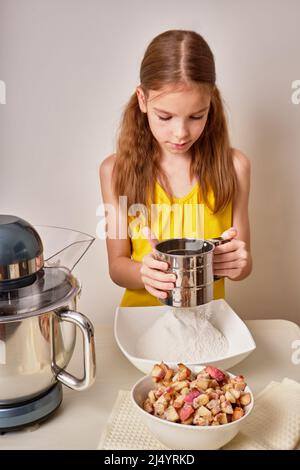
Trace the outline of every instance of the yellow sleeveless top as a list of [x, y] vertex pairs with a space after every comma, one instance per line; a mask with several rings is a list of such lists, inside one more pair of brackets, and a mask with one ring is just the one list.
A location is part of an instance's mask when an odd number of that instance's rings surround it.
[[[141, 262], [144, 256], [148, 254], [152, 251], [151, 245], [142, 233], [142, 229], [145, 225], [150, 226], [149, 220], [151, 220], [151, 229], [159, 241], [172, 238], [196, 238], [205, 239], [219, 237], [226, 230], [232, 226], [232, 203], [230, 203], [222, 213], [214, 214], [211, 211], [201, 198], [200, 188], [198, 182], [186, 196], [179, 198], [174, 197], [171, 199], [158, 182], [156, 182], [154, 196], [155, 196], [154, 203], [151, 208], [151, 217], [147, 217], [147, 212], [139, 212], [130, 214], [128, 218], [132, 252], [131, 258], [135, 261]], [[146, 289], [140, 289], [136, 290], [126, 289], [121, 302], [120, 306], [124, 307], [139, 306], [160, 306], [162, 305], [158, 299], [150, 294]], [[225, 293], [224, 286], [224, 278], [214, 282], [214, 299], [224, 298]], [[214, 206], [214, 197], [211, 190], [207, 197], [212, 208]]]

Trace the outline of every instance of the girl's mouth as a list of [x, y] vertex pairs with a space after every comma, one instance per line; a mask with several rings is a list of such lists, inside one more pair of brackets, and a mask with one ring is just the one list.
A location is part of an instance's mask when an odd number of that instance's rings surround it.
[[186, 143], [180, 144], [170, 143], [173, 147], [177, 149], [181, 149], [185, 147], [187, 147], [185, 146], [189, 143], [188, 142], [184, 142]]

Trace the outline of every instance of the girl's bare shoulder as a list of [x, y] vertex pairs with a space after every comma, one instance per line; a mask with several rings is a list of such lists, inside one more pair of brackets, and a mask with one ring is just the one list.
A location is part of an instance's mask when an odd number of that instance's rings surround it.
[[99, 169], [100, 179], [104, 179], [111, 178], [112, 172], [115, 164], [116, 158], [116, 154], [112, 154], [104, 159], [101, 163], [99, 167]]
[[251, 166], [249, 158], [240, 150], [233, 147], [232, 152], [233, 163], [237, 176], [238, 179], [242, 179], [249, 178], [250, 174]]
[[113, 189], [112, 180], [112, 175], [115, 162], [115, 156], [114, 154], [105, 158], [101, 163], [99, 169], [99, 176], [102, 195], [103, 201], [112, 203], [115, 201], [115, 197]]

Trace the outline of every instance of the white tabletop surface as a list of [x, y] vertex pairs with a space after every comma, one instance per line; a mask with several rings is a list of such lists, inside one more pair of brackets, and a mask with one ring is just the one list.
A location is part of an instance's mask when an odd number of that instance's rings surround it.
[[[64, 398], [61, 406], [54, 416], [42, 424], [24, 430], [7, 433], [0, 436], [0, 450], [5, 449], [96, 449], [117, 396], [118, 390], [130, 390], [134, 384], [143, 374], [133, 367], [119, 350], [114, 340], [112, 326], [98, 325], [95, 329], [97, 365], [97, 376], [95, 384], [88, 390], [81, 392], [76, 392], [64, 387]], [[292, 346], [293, 341], [300, 340], [300, 328], [294, 323], [284, 320], [251, 320], [246, 323], [253, 336], [257, 346], [256, 350], [241, 363], [230, 369], [233, 373], [245, 375], [255, 394], [264, 388], [271, 380], [280, 381], [286, 376], [300, 382], [300, 364], [293, 364], [292, 357], [294, 350]], [[77, 346], [70, 368], [71, 372], [80, 370], [81, 346]]]

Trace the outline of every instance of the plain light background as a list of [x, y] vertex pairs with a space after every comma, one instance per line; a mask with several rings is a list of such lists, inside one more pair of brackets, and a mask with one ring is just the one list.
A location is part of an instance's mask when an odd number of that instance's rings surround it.
[[[300, 180], [300, 106], [292, 103], [292, 82], [300, 78], [299, 22], [300, 4], [298, 0], [185, 0], [106, 0], [0, 0], [0, 79], [6, 83], [6, 104], [0, 104], [0, 212], [19, 215], [34, 224], [62, 225], [95, 235], [98, 221], [96, 210], [101, 201], [98, 174], [98, 166], [104, 158], [114, 152], [118, 125], [125, 104], [139, 83], [139, 66], [148, 43], [156, 35], [168, 29], [190, 29], [202, 34], [208, 42], [215, 55], [218, 83], [226, 103], [233, 145], [243, 151], [252, 162], [252, 180], [250, 206], [254, 267], [252, 275], [242, 282], [227, 282], [227, 300], [242, 318], [283, 318], [299, 322], [300, 296], [299, 250]], [[89, 252], [75, 270], [84, 285], [79, 308], [95, 322], [111, 322], [123, 290], [109, 279], [105, 241], [96, 240]]]

